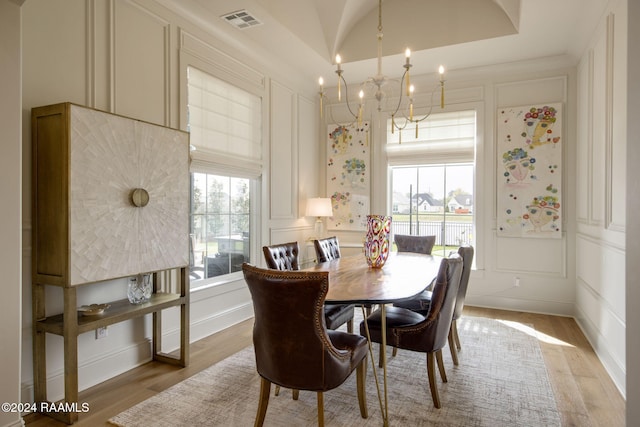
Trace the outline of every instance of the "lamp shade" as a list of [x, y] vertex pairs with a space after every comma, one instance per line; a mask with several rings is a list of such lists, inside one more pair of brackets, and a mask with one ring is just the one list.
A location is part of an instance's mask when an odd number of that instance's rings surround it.
[[333, 216], [332, 206], [330, 198], [311, 198], [307, 200], [306, 216], [321, 217], [328, 217]]

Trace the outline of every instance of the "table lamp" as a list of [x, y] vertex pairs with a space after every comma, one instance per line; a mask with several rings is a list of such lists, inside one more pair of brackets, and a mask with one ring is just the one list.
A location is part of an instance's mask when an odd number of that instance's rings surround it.
[[323, 237], [323, 226], [322, 217], [329, 217], [333, 216], [332, 206], [330, 198], [311, 198], [307, 200], [306, 216], [315, 216], [316, 220], [314, 230], [314, 232], [317, 238]]

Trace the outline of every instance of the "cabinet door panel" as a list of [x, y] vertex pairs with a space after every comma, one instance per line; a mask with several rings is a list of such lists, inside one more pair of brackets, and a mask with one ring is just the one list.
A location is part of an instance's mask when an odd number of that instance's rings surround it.
[[188, 134], [141, 122], [136, 124], [136, 138], [139, 150], [138, 161], [140, 176], [139, 186], [149, 192], [149, 202], [147, 206], [138, 209], [140, 270], [144, 272], [162, 270], [173, 267], [188, 265], [189, 237], [189, 179], [188, 166], [189, 151]]
[[122, 117], [88, 109], [72, 106], [71, 123], [71, 190], [70, 215], [71, 285], [139, 274], [137, 255], [139, 251], [138, 230], [138, 209], [129, 202], [131, 190], [138, 187], [140, 171], [136, 164], [138, 151], [136, 147], [134, 121]]

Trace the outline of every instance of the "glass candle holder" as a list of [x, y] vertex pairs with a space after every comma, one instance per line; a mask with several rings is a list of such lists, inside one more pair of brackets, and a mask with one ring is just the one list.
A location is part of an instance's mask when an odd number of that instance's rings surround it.
[[137, 275], [139, 276], [129, 278], [127, 296], [130, 303], [135, 304], [140, 304], [149, 301], [152, 293], [151, 275], [149, 274]]

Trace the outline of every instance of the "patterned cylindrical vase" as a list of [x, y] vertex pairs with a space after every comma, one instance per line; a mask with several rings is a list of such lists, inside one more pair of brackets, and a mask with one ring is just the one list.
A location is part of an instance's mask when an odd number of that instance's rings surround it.
[[381, 215], [367, 215], [367, 232], [365, 238], [364, 247], [365, 257], [369, 266], [373, 268], [381, 268], [385, 263], [388, 257], [390, 248], [390, 243], [389, 239], [392, 217]]

